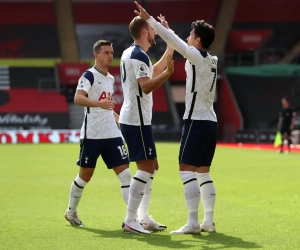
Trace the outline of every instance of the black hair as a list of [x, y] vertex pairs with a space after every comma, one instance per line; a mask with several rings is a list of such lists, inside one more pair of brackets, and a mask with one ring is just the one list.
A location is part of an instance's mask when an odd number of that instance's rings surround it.
[[192, 23], [191, 26], [195, 33], [195, 37], [200, 37], [201, 39], [202, 46], [204, 49], [208, 49], [214, 40], [215, 36], [215, 31], [212, 25], [211, 25], [207, 23], [203, 20], [197, 20], [197, 21]]

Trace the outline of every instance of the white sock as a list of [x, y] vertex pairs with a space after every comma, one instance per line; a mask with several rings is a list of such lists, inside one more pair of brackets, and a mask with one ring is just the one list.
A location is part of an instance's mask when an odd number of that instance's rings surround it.
[[207, 173], [196, 173], [197, 178], [200, 185], [201, 195], [202, 199], [202, 203], [204, 211], [204, 218], [203, 223], [208, 225], [212, 225], [214, 221], [214, 209], [216, 196], [216, 192], [215, 187], [209, 172]]
[[70, 191], [69, 204], [67, 211], [67, 213], [71, 214], [75, 212], [77, 212], [77, 207], [80, 201], [83, 191], [84, 188], [88, 182], [86, 182], [79, 177], [79, 175], [78, 174], [74, 181], [71, 185]]
[[145, 186], [145, 190], [144, 195], [140, 204], [137, 211], [138, 215], [138, 219], [141, 220], [149, 220], [150, 218], [148, 211], [149, 203], [150, 203], [150, 199], [152, 188], [152, 184], [155, 173], [156, 175], [157, 170], [155, 170], [153, 174], [150, 178]]
[[127, 168], [118, 175], [119, 181], [120, 179], [121, 191], [124, 202], [128, 205], [129, 187], [130, 187], [131, 179], [131, 174], [129, 168]]
[[184, 191], [186, 203], [188, 210], [188, 219], [187, 224], [190, 226], [198, 226], [198, 212], [200, 197], [200, 191], [196, 177], [195, 172], [189, 171], [180, 171], [180, 176], [182, 180], [184, 187]]
[[139, 206], [144, 195], [145, 190], [145, 186], [149, 180], [152, 174], [144, 171], [138, 170], [137, 171], [134, 177], [131, 182], [129, 190], [129, 196], [128, 201], [127, 212], [125, 220], [125, 222], [129, 222], [134, 220], [137, 219], [137, 210]]

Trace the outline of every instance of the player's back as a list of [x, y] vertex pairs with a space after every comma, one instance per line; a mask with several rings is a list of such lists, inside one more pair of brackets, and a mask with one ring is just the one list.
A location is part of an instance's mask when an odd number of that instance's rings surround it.
[[201, 120], [206, 120], [217, 121], [217, 119], [213, 108], [213, 104], [215, 99], [216, 84], [217, 72], [217, 64], [218, 58], [210, 53], [206, 51], [199, 50], [194, 47], [189, 47], [186, 54], [187, 62], [186, 60], [185, 69], [187, 74], [186, 91], [186, 96], [185, 100], [186, 104], [186, 108], [184, 116], [184, 119]]
[[138, 82], [138, 78], [147, 77], [152, 78], [152, 64], [147, 54], [143, 51], [141, 47], [135, 44], [124, 51], [121, 58], [121, 62], [120, 66], [122, 85], [124, 100], [120, 113], [120, 123], [137, 126], [142, 125], [150, 125], [152, 117], [152, 108], [153, 104], [152, 97], [152, 93], [146, 94], [143, 92]]

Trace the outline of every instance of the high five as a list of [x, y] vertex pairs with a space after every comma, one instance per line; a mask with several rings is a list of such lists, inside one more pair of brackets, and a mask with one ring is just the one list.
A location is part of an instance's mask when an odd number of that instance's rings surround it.
[[[204, 21], [196, 21], [192, 23], [192, 29], [186, 43], [170, 30], [165, 28], [145, 11], [142, 6], [135, 2], [138, 11], [135, 10], [136, 15], [144, 19], [167, 44], [172, 47], [187, 59], [185, 66], [187, 76], [186, 81], [186, 89], [184, 121], [179, 154], [180, 176], [184, 185], [184, 190], [187, 208], [188, 208], [188, 219], [187, 224], [177, 230], [171, 232], [171, 234], [198, 234], [202, 231], [215, 232], [216, 228], [214, 222], [214, 209], [216, 194], [214, 184], [210, 175], [210, 168], [212, 160], [214, 156], [217, 138], [217, 119], [213, 107], [216, 87], [217, 65], [218, 58], [210, 53], [208, 50], [214, 39], [215, 35], [213, 27]], [[200, 190], [204, 212], [204, 218], [203, 223], [199, 226], [198, 219], [198, 209], [200, 198]]]

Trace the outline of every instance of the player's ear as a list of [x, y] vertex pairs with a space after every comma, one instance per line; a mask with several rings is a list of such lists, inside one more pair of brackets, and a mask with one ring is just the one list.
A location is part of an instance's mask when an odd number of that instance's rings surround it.
[[142, 34], [145, 35], [148, 33], [148, 30], [144, 28], [143, 30], [142, 28]]

